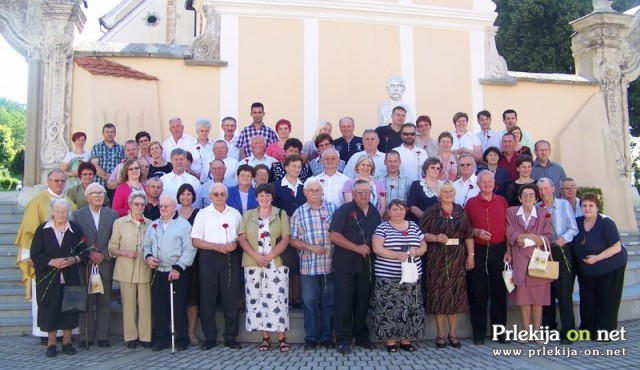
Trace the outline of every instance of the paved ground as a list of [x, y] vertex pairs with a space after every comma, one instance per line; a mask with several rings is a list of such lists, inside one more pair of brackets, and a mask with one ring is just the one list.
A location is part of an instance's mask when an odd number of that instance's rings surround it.
[[[255, 344], [247, 344], [242, 350], [232, 350], [219, 346], [209, 351], [202, 351], [197, 347], [192, 347], [186, 351], [172, 354], [167, 350], [158, 353], [145, 349], [128, 350], [120, 338], [112, 337], [112, 347], [107, 349], [92, 347], [89, 351], [78, 349], [78, 355], [70, 356], [59, 353], [56, 358], [44, 357], [45, 347], [32, 337], [0, 337], [0, 369], [79, 369], [88, 368], [92, 370], [111, 369], [138, 369], [143, 368], [166, 369], [376, 369], [502, 369], [638, 369], [640, 365], [640, 319], [619, 324], [627, 331], [625, 341], [603, 343], [589, 342], [577, 342], [569, 346], [562, 346], [556, 343], [545, 345], [515, 343], [507, 345], [489, 343], [483, 346], [475, 346], [468, 340], [464, 340], [462, 349], [436, 349], [432, 340], [416, 343], [418, 352], [388, 354], [382, 344], [377, 344], [376, 349], [371, 351], [354, 348], [352, 355], [347, 357], [337, 354], [335, 350], [320, 349], [313, 352], [305, 352], [300, 344], [293, 345], [290, 353], [279, 353], [275, 348], [265, 353], [258, 352]], [[521, 355], [498, 355], [497, 350], [523, 350]], [[606, 354], [606, 350], [619, 351], [620, 355]], [[598, 350], [600, 355], [587, 354]]]

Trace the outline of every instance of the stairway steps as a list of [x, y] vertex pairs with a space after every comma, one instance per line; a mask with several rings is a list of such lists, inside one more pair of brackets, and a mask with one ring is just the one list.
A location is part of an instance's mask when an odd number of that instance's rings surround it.
[[18, 287], [0, 287], [0, 303], [8, 303], [25, 302], [25, 290], [23, 286]]
[[29, 313], [28, 317], [14, 317], [0, 318], [0, 332], [4, 336], [32, 335], [32, 320], [29, 309]]
[[19, 318], [30, 317], [31, 303], [24, 300], [21, 302], [0, 302], [0, 319], [5, 318]]

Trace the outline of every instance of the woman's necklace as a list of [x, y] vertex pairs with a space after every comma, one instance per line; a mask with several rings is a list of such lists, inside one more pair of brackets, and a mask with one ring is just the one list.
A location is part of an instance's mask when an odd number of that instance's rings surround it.
[[589, 222], [590, 225], [587, 228], [587, 221], [585, 218], [584, 225], [584, 229], [585, 231], [583, 241], [582, 239], [581, 243], [583, 246], [586, 242], [590, 232], [595, 224], [595, 220]]

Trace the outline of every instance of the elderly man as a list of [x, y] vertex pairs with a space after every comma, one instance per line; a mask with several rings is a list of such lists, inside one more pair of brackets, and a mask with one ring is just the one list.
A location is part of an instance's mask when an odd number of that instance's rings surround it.
[[174, 149], [179, 148], [183, 149], [185, 151], [190, 151], [196, 139], [192, 136], [184, 134], [184, 126], [180, 118], [174, 117], [169, 120], [169, 128], [171, 136], [165, 140], [162, 144], [163, 152], [164, 157], [166, 161], [171, 161], [170, 155]]
[[465, 153], [460, 155], [458, 159], [458, 172], [461, 177], [454, 182], [456, 193], [455, 198], [455, 202], [463, 206], [464, 207], [467, 201], [478, 194], [480, 190], [476, 183], [477, 179], [475, 173], [475, 162], [473, 158], [470, 154]]
[[396, 148], [402, 144], [402, 138], [400, 134], [406, 118], [406, 110], [403, 106], [398, 106], [393, 109], [391, 116], [391, 123], [384, 126], [378, 126], [375, 130], [379, 138], [378, 150], [384, 153], [394, 148]]
[[121, 182], [120, 180], [121, 172], [124, 162], [131, 159], [135, 159], [139, 158], [139, 148], [137, 142], [134, 140], [127, 140], [124, 145], [125, 158], [113, 169], [109, 178], [107, 182], [107, 188], [111, 190], [115, 190]]
[[256, 136], [262, 136], [265, 141], [264, 147], [278, 140], [278, 137], [275, 131], [264, 123], [263, 120], [265, 113], [263, 104], [259, 102], [256, 102], [251, 105], [251, 110], [250, 114], [252, 118], [253, 122], [249, 125], [243, 128], [238, 138], [236, 145], [239, 149], [239, 159], [241, 160], [252, 155], [254, 150], [251, 146], [251, 139]]
[[[333, 144], [335, 148], [340, 154], [340, 159], [346, 163], [347, 163], [354, 154], [363, 150], [363, 145], [362, 138], [354, 135], [355, 124], [353, 118], [349, 117], [344, 117], [339, 120], [338, 124], [342, 136], [334, 141]], [[316, 146], [319, 150], [318, 144], [316, 142]]]
[[159, 202], [159, 198], [162, 193], [163, 189], [163, 185], [162, 181], [158, 178], [153, 177], [147, 181], [147, 190], [148, 204], [143, 213], [145, 217], [154, 220], [158, 219], [160, 216]]
[[405, 81], [401, 76], [395, 75], [389, 78], [386, 83], [386, 90], [390, 100], [379, 105], [377, 117], [377, 126], [383, 126], [388, 124], [391, 122], [390, 118], [392, 114], [392, 110], [394, 107], [401, 106], [406, 109], [407, 114], [406, 114], [408, 122], [414, 122], [414, 117], [409, 106], [402, 102], [402, 96], [405, 91]]
[[[226, 145], [228, 149], [228, 156], [238, 161], [239, 159], [239, 149], [237, 145], [238, 138], [235, 134], [237, 127], [237, 122], [235, 118], [231, 117], [224, 117], [221, 122], [221, 128], [223, 132], [223, 135], [215, 140], [215, 142], [222, 140]], [[229, 165], [227, 162], [227, 168]], [[215, 155], [215, 149], [214, 152]]]
[[574, 213], [576, 218], [583, 215], [580, 204], [580, 200], [577, 196], [577, 185], [574, 179], [570, 178], [566, 178], [561, 180], [560, 187], [560, 197], [568, 201]]
[[[490, 317], [492, 332], [495, 325], [506, 325], [507, 291], [502, 275], [505, 262], [511, 262], [511, 252], [506, 243], [506, 212], [508, 205], [505, 199], [493, 193], [495, 182], [492, 171], [484, 170], [478, 174], [477, 183], [480, 189], [480, 193], [466, 202], [465, 211], [473, 230], [475, 247], [474, 255], [475, 268], [467, 272], [467, 286], [474, 345], [482, 345], [487, 331], [487, 302], [490, 306]], [[506, 343], [505, 337], [502, 335], [497, 338], [500, 343]]]
[[[229, 155], [229, 147], [225, 140], [219, 140], [214, 141], [213, 147], [213, 151], [214, 159], [218, 159], [223, 161], [225, 165], [226, 170], [224, 175], [225, 179], [233, 182], [237, 181], [237, 176], [236, 172], [239, 165], [239, 161], [236, 158]], [[201, 182], [205, 182], [209, 179], [207, 174], [206, 179], [201, 176]]]
[[[500, 134], [505, 134], [513, 127], [517, 125], [518, 119], [517, 112], [512, 109], [508, 109], [503, 112], [502, 116], [505, 129]], [[530, 134], [526, 131], [522, 131], [522, 135], [521, 142], [522, 146], [526, 146], [532, 149], [534, 142]]]
[[508, 171], [511, 179], [511, 181], [515, 181], [519, 176], [516, 166], [516, 161], [519, 156], [515, 150], [516, 146], [516, 139], [514, 134], [510, 133], [502, 134], [502, 155], [498, 163], [498, 166]]
[[146, 229], [143, 248], [146, 263], [154, 270], [151, 289], [152, 297], [152, 313], [155, 324], [152, 342], [152, 351], [159, 351], [168, 348], [171, 342], [171, 316], [169, 296], [173, 294], [173, 319], [175, 336], [175, 341], [178, 351], [186, 350], [189, 344], [187, 325], [187, 284], [188, 274], [185, 269], [193, 263], [196, 252], [191, 239], [191, 226], [187, 220], [178, 216], [176, 212], [177, 203], [175, 195], [171, 196], [164, 194], [160, 196], [160, 206], [161, 217], [155, 221]]
[[354, 184], [353, 190], [354, 200], [341, 206], [335, 212], [329, 228], [331, 240], [336, 246], [333, 257], [333, 267], [335, 283], [335, 296], [334, 321], [337, 349], [340, 354], [347, 355], [351, 353], [350, 345], [355, 336], [355, 345], [371, 350], [373, 346], [369, 339], [370, 333], [366, 323], [369, 299], [373, 282], [373, 270], [374, 256], [372, 252], [372, 237], [375, 230], [382, 221], [379, 213], [375, 206], [369, 201], [371, 189], [368, 183], [363, 180], [357, 180]]
[[313, 179], [306, 182], [304, 186], [304, 192], [307, 202], [300, 206], [293, 214], [291, 220], [291, 245], [300, 251], [300, 268], [302, 292], [304, 307], [305, 350], [315, 350], [319, 342], [324, 348], [335, 348], [332, 333], [333, 329], [334, 281], [332, 270], [332, 260], [333, 248], [328, 228], [334, 213], [337, 207], [333, 204], [323, 200], [323, 191], [321, 182], [317, 179]]
[[[538, 180], [542, 178], [548, 178], [555, 184], [560, 184], [561, 181], [567, 177], [563, 168], [560, 164], [549, 160], [551, 151], [549, 142], [545, 140], [540, 140], [535, 143], [534, 150], [536, 157], [533, 166], [531, 176], [533, 179]], [[560, 189], [559, 187], [555, 189], [554, 198], [560, 198]]]
[[[65, 198], [71, 205], [73, 211], [76, 208], [74, 204], [68, 197], [63, 195], [66, 179], [64, 172], [60, 170], [53, 170], [47, 174], [47, 189], [39, 193], [28, 202], [16, 238], [15, 243], [18, 248], [16, 265], [22, 272], [22, 282], [25, 287], [25, 296], [27, 300], [31, 300], [32, 310], [32, 334], [40, 338], [43, 345], [47, 345], [47, 333], [41, 331], [37, 326], [37, 300], [35, 299], [36, 289], [36, 282], [33, 278], [35, 273], [30, 258], [30, 250], [35, 230], [43, 223], [47, 220], [50, 210], [51, 201], [55, 199]], [[62, 331], [58, 331], [58, 335], [62, 336]]]
[[[103, 141], [93, 145], [91, 152], [91, 163], [93, 163], [96, 168], [98, 177], [97, 176], [96, 181], [102, 185], [106, 187], [108, 178], [109, 179], [114, 168], [125, 159], [124, 148], [122, 145], [115, 142], [116, 130], [115, 124], [107, 123], [102, 128]], [[113, 194], [110, 194], [110, 199], [112, 199]]]
[[97, 339], [99, 347], [106, 348], [110, 346], [109, 337], [111, 314], [111, 298], [112, 284], [115, 261], [108, 252], [109, 241], [111, 237], [113, 224], [119, 217], [118, 213], [114, 210], [104, 206], [106, 191], [102, 185], [93, 182], [85, 190], [85, 195], [88, 205], [72, 213], [71, 220], [79, 224], [87, 241], [87, 245], [90, 249], [89, 257], [90, 261], [89, 268], [93, 265], [97, 265], [104, 290], [103, 294], [89, 294], [87, 312], [88, 318], [80, 317], [80, 322], [86, 322], [87, 324], [80, 346], [83, 347], [91, 345]]
[[481, 127], [481, 131], [476, 134], [481, 143], [483, 152], [490, 147], [495, 147], [500, 149], [501, 145], [501, 140], [502, 134], [495, 130], [491, 129], [491, 125], [492, 121], [491, 114], [488, 110], [483, 110], [477, 113], [477, 117], [478, 123]]
[[267, 142], [264, 136], [258, 135], [254, 136], [250, 139], [250, 146], [252, 154], [242, 160], [241, 163], [245, 163], [253, 167], [259, 164], [264, 164], [270, 169], [273, 163], [277, 162], [276, 158], [271, 157], [266, 154], [266, 148]]
[[338, 151], [332, 148], [322, 149], [321, 160], [323, 165], [324, 171], [319, 174], [308, 179], [307, 181], [318, 180], [323, 188], [324, 198], [328, 202], [333, 203], [336, 207], [340, 207], [345, 202], [343, 190], [344, 185], [350, 178], [338, 171], [338, 162], [340, 162]]
[[385, 158], [386, 174], [382, 177], [379, 178], [384, 184], [387, 196], [385, 198], [387, 208], [392, 199], [398, 199], [406, 202], [411, 183], [414, 181], [400, 173], [401, 157], [399, 153], [395, 150], [391, 150], [385, 154]]
[[214, 183], [210, 188], [208, 194], [212, 203], [197, 214], [191, 233], [194, 247], [199, 248], [200, 304], [200, 315], [205, 341], [201, 346], [201, 350], [209, 350], [216, 346], [217, 335], [216, 316], [217, 299], [220, 298], [225, 317], [224, 346], [234, 349], [241, 349], [240, 345], [235, 339], [239, 333], [238, 305], [242, 294], [242, 284], [241, 265], [242, 251], [238, 246], [237, 239], [241, 221], [241, 214], [236, 210], [226, 205], [228, 194], [227, 187], [220, 183]]
[[161, 180], [163, 184], [163, 194], [167, 194], [175, 198], [177, 194], [177, 190], [182, 184], [187, 183], [191, 184], [196, 192], [201, 185], [199, 180], [192, 175], [186, 172], [186, 151], [180, 148], [177, 148], [171, 151], [171, 163], [173, 168], [171, 172], [162, 176]]
[[229, 181], [224, 176], [226, 171], [225, 164], [222, 160], [214, 159], [209, 163], [209, 176], [211, 179], [204, 183], [196, 192], [196, 198], [193, 203], [193, 207], [198, 208], [203, 208], [208, 206], [212, 203], [209, 194], [211, 186], [216, 183], [221, 183], [228, 187], [237, 185], [237, 181]]
[[[321, 158], [324, 151], [328, 149], [335, 149], [333, 144], [334, 142], [330, 134], [321, 134], [316, 137], [315, 142], [314, 142], [319, 152], [318, 158], [311, 160], [307, 163], [311, 170], [313, 176], [316, 176], [320, 174], [324, 171], [323, 163]], [[338, 158], [337, 170], [342, 173], [344, 170], [346, 163], [342, 159]]]
[[562, 325], [560, 332], [562, 344], [570, 344], [571, 342], [566, 335], [569, 330], [575, 329], [575, 323], [573, 307], [574, 270], [572, 265], [573, 257], [571, 242], [578, 233], [578, 229], [574, 213], [568, 201], [555, 197], [555, 188], [552, 180], [545, 177], [538, 179], [537, 184], [541, 200], [539, 205], [545, 208], [551, 216], [551, 220], [553, 235], [550, 241], [553, 260], [559, 262], [559, 278], [553, 281], [551, 287], [551, 305], [543, 307], [543, 326], [547, 326], [552, 330], [556, 330], [557, 326], [556, 315], [556, 298], [558, 303]]
[[415, 125], [411, 123], [407, 123], [402, 126], [401, 131], [402, 145], [398, 146], [394, 150], [398, 152], [401, 158], [400, 170], [404, 176], [406, 176], [413, 181], [419, 180], [423, 177], [421, 168], [423, 164], [428, 157], [427, 151], [415, 145], [416, 139], [417, 129]]
[[196, 121], [195, 126], [197, 137], [188, 151], [192, 154], [193, 160], [190, 169], [192, 173], [202, 181], [202, 175], [207, 173], [208, 165], [213, 158], [213, 141], [209, 140], [209, 135], [211, 128], [211, 122], [207, 119], [201, 118]]
[[355, 167], [358, 160], [362, 155], [368, 156], [375, 164], [376, 172], [370, 175], [377, 177], [382, 177], [386, 172], [386, 168], [384, 163], [385, 153], [378, 150], [379, 137], [375, 130], [369, 129], [364, 130], [362, 139], [364, 146], [364, 150], [360, 152], [355, 153], [347, 163], [344, 170], [344, 174], [349, 177], [355, 178]]

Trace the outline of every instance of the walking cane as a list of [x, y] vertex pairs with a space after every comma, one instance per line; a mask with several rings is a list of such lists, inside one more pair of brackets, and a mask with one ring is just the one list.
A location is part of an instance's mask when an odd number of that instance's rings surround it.
[[173, 288], [173, 282], [174, 281], [170, 280], [170, 312], [171, 318], [170, 316], [171, 322], [171, 353], [175, 353], [175, 335], [174, 316], [174, 308], [173, 297], [174, 293]]
[[[88, 299], [89, 301], [89, 296], [87, 293], [86, 302], [86, 307], [87, 307], [84, 317], [85, 315], [85, 326], [84, 330], [85, 334], [85, 349], [89, 351], [88, 336], [88, 320], [89, 304]], [[85, 266], [85, 283], [87, 286], [87, 290], [89, 287], [89, 266], [92, 264], [90, 263]]]

